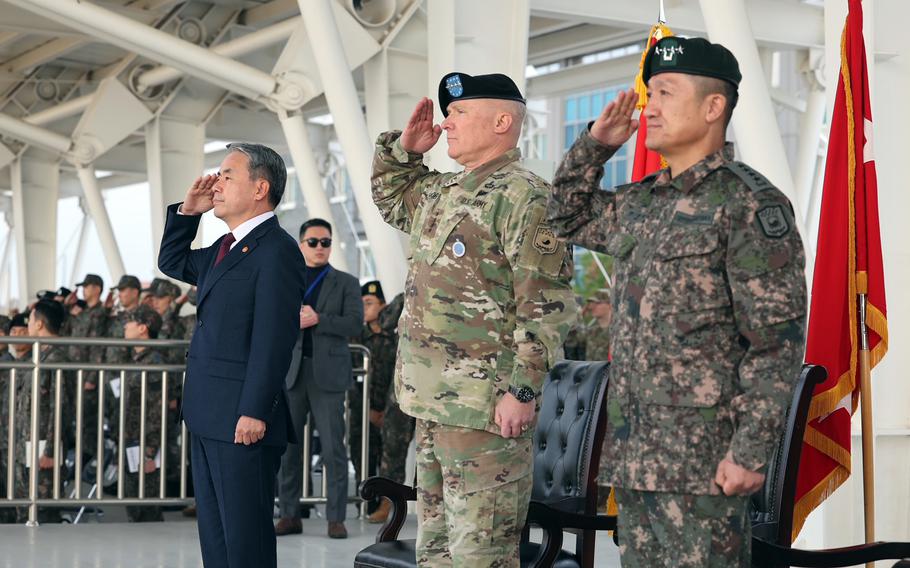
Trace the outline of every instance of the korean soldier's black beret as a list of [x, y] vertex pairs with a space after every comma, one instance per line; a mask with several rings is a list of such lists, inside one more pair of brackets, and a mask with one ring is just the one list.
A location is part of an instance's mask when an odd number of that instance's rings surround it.
[[733, 54], [722, 45], [712, 43], [702, 38], [686, 38], [671, 36], [662, 39], [652, 47], [646, 59], [642, 77], [645, 83], [654, 75], [666, 72], [673, 72], [711, 77], [727, 81], [738, 87], [742, 77], [737, 60]]

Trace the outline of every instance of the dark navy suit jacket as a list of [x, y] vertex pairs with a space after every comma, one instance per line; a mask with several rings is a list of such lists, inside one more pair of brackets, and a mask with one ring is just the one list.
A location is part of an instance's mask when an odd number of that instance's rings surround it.
[[182, 414], [189, 430], [197, 436], [233, 443], [236, 424], [241, 415], [264, 420], [267, 425], [263, 444], [282, 445], [296, 442], [287, 402], [284, 380], [290, 364], [292, 350], [299, 331], [299, 313], [303, 291], [305, 263], [295, 240], [281, 228], [275, 217], [268, 219], [237, 243], [217, 266], [213, 266], [222, 239], [203, 249], [191, 250], [190, 246], [196, 235], [201, 216], [179, 215], [177, 204], [169, 206], [159, 256], [159, 268], [164, 274], [197, 287], [197, 321], [188, 356], [182, 408]]

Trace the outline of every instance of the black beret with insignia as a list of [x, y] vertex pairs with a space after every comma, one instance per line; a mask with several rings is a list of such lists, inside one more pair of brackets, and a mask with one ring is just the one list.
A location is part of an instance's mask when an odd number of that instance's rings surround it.
[[667, 72], [673, 72], [711, 77], [727, 81], [738, 87], [742, 77], [736, 57], [724, 46], [712, 43], [702, 38], [686, 38], [672, 36], [661, 39], [652, 48], [646, 59], [642, 78], [646, 84], [652, 75]]
[[448, 105], [457, 100], [478, 99], [494, 99], [513, 100], [522, 103], [526, 102], [514, 81], [504, 74], [493, 74], [473, 76], [459, 72], [446, 74], [439, 83], [438, 92], [438, 101], [443, 115], [448, 117]]
[[361, 296], [369, 295], [373, 295], [377, 297], [380, 301], [384, 303], [385, 299], [381, 285], [379, 281], [373, 280], [375, 281], [370, 281], [364, 284], [361, 289]]

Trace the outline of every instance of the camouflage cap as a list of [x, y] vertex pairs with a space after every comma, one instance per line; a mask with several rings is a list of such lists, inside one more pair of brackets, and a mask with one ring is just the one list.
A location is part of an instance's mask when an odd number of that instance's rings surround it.
[[9, 333], [8, 330], [11, 320], [8, 316], [0, 315], [0, 329], [5, 333]]
[[28, 312], [24, 312], [15, 315], [11, 319], [6, 328], [8, 334], [10, 333], [12, 328], [19, 327], [28, 327]]
[[385, 302], [385, 299], [381, 284], [379, 281], [375, 280], [374, 281], [370, 281], [364, 284], [361, 289], [361, 296], [369, 295], [373, 295], [377, 297], [380, 301]]
[[145, 325], [148, 329], [150, 336], [157, 335], [162, 326], [162, 320], [160, 315], [153, 309], [145, 305], [141, 305], [127, 315], [126, 321], [139, 323]]
[[609, 289], [599, 289], [590, 296], [589, 301], [593, 303], [611, 303], [611, 295]]
[[75, 286], [77, 287], [89, 285], [96, 285], [104, 289], [104, 282], [102, 278], [98, 275], [94, 274], [86, 274], [82, 282], [76, 284]]
[[438, 100], [440, 108], [444, 116], [448, 116], [448, 107], [454, 100], [481, 99], [496, 99], [513, 100], [524, 104], [525, 100], [517, 86], [512, 79], [503, 74], [493, 74], [472, 76], [462, 72], [455, 72], [445, 75], [441, 80], [438, 87]]
[[657, 42], [646, 57], [642, 77], [646, 84], [653, 75], [666, 72], [671, 72], [711, 77], [729, 82], [738, 87], [742, 77], [736, 57], [723, 45], [712, 43], [703, 38], [683, 38], [676, 35], [664, 38]]
[[139, 280], [136, 276], [128, 275], [123, 275], [120, 279], [117, 286], [113, 287], [119, 290], [126, 288], [133, 288], [138, 290], [142, 290], [141, 284]]
[[141, 292], [148, 292], [155, 297], [165, 297], [170, 296], [175, 298], [180, 296], [181, 292], [178, 286], [166, 279], [160, 278], [155, 278], [149, 286], [148, 288], [144, 288]]

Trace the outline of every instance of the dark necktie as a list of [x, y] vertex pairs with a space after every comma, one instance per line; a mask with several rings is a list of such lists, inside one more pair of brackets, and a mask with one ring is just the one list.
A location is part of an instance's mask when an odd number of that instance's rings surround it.
[[233, 233], [229, 232], [221, 241], [217, 256], [215, 261], [214, 266], [217, 266], [223, 259], [229, 251], [231, 244], [235, 242], [235, 238]]

